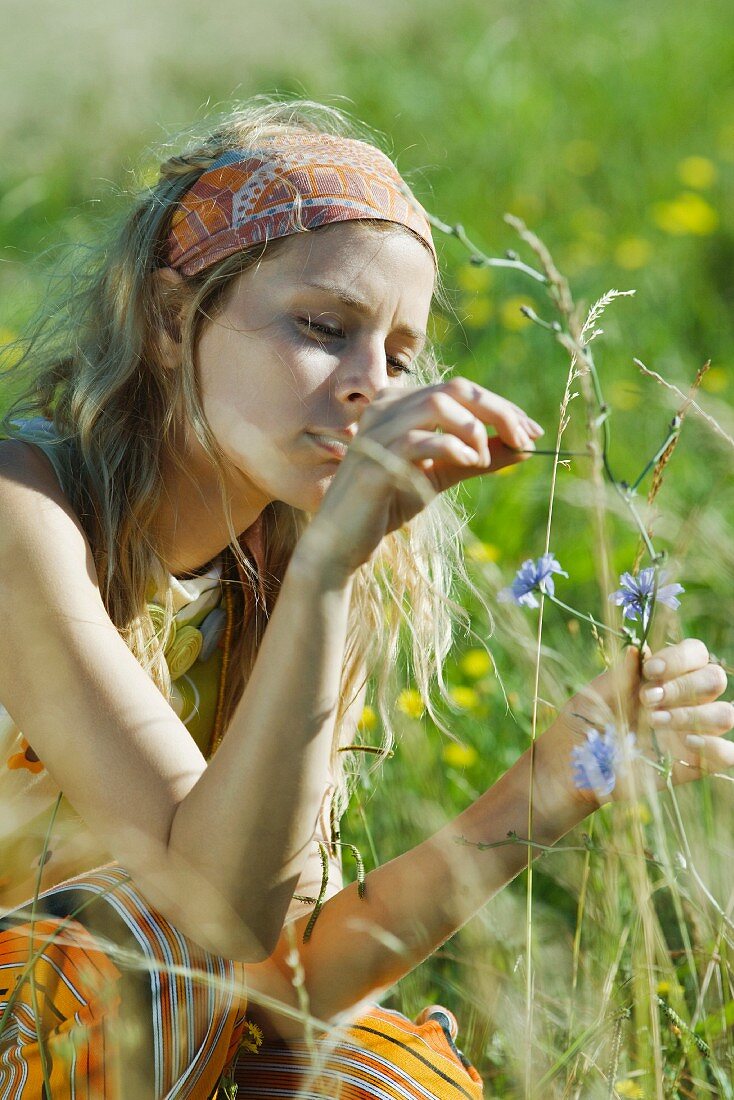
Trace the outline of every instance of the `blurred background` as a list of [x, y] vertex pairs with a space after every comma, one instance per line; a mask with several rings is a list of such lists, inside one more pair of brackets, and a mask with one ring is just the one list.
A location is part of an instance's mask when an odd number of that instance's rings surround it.
[[[518, 214], [549, 246], [577, 301], [589, 305], [611, 288], [637, 290], [607, 311], [595, 352], [606, 399], [613, 408], [611, 458], [617, 477], [632, 483], [662, 441], [677, 402], [633, 367], [633, 355], [685, 390], [703, 361], [711, 359], [699, 401], [730, 435], [734, 434], [734, 82], [734, 40], [730, 1], [609, 0], [369, 0], [223, 0], [208, 6], [188, 0], [78, 0], [72, 3], [0, 0], [4, 31], [0, 39], [0, 343], [14, 339], [34, 309], [64, 246], [93, 238], [100, 224], [124, 208], [130, 191], [156, 169], [156, 147], [235, 100], [261, 92], [301, 95], [341, 107], [377, 130], [427, 209], [448, 223], [462, 222], [474, 243], [494, 256], [519, 245], [503, 214]], [[531, 642], [535, 621], [498, 608], [494, 630], [475, 607], [478, 639], [459, 639], [449, 672], [457, 712], [445, 716], [459, 740], [451, 742], [429, 722], [407, 674], [396, 702], [404, 739], [377, 783], [367, 777], [344, 838], [359, 843], [368, 862], [387, 859], [469, 802], [527, 745], [532, 696]], [[435, 313], [434, 332], [443, 362], [518, 402], [545, 425], [552, 446], [568, 367], [564, 350], [520, 313], [522, 303], [552, 317], [543, 289], [516, 272], [477, 269], [456, 239], [438, 239], [450, 306]], [[658, 542], [687, 591], [681, 611], [684, 632], [698, 634], [729, 664], [734, 663], [731, 447], [691, 415], [659, 498]], [[515, 919], [525, 886], [521, 880], [475, 924], [481, 931], [458, 937], [433, 961], [404, 982], [391, 1002], [411, 1013], [431, 999], [446, 1002], [462, 1016], [462, 1040], [485, 1073], [507, 1091], [507, 1036], [496, 1022], [524, 941]], [[523, 559], [542, 553], [552, 461], [538, 456], [512, 472], [474, 484], [465, 496], [475, 540], [468, 549], [476, 580], [491, 603]], [[557, 590], [569, 603], [600, 615], [597, 557], [581, 458], [560, 476], [552, 547], [571, 577]], [[558, 656], [550, 672], [556, 688], [574, 688], [600, 666], [596, 648], [584, 629], [549, 608], [546, 642]], [[577, 880], [540, 864], [536, 888], [549, 944], [571, 944], [576, 926]], [[626, 516], [612, 515], [612, 563], [618, 572], [632, 567], [638, 540]], [[566, 445], [583, 445], [583, 414], [578, 401]], [[368, 710], [363, 725], [377, 737], [376, 718]]]

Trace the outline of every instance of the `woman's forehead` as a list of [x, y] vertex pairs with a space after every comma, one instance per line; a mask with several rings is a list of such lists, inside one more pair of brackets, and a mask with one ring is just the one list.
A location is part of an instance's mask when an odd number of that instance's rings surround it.
[[271, 263], [264, 262], [258, 269], [273, 283], [281, 283], [284, 287], [341, 290], [344, 296], [357, 293], [355, 288], [373, 289], [414, 290], [418, 298], [432, 294], [435, 278], [435, 269], [432, 257], [425, 246], [407, 229], [390, 222], [377, 228], [370, 223], [349, 222], [329, 226], [315, 231], [291, 235], [275, 252]]

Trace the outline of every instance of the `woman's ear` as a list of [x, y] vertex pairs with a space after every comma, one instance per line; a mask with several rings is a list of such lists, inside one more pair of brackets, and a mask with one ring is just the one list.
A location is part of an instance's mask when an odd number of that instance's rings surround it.
[[182, 275], [178, 271], [166, 266], [156, 269], [153, 273], [154, 277], [171, 286], [175, 286], [180, 287], [184, 281]]

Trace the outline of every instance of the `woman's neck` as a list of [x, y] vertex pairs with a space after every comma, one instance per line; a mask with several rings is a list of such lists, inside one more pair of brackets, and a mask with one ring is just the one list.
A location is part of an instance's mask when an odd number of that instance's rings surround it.
[[[198, 443], [198, 456], [188, 455], [183, 470], [171, 461], [163, 463], [163, 490], [153, 527], [160, 557], [165, 569], [175, 576], [190, 574], [212, 562], [231, 541], [222, 503], [222, 496], [216, 472]], [[231, 512], [232, 525], [236, 534], [240, 535], [253, 525], [269, 500], [237, 471], [226, 486]]]

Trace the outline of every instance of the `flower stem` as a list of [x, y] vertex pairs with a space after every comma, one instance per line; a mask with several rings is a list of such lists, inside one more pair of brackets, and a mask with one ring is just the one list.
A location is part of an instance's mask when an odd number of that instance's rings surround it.
[[638, 488], [646, 476], [658, 463], [667, 449], [680, 433], [681, 423], [681, 418], [677, 415], [673, 420], [669, 431], [663, 444], [645, 466], [639, 476], [629, 488], [629, 493], [634, 493]]
[[549, 600], [564, 610], [578, 618], [588, 622], [596, 628], [612, 634], [623, 639], [626, 643], [629, 639], [629, 635], [608, 626], [600, 622], [590, 615], [575, 609], [547, 591], [544, 594]]

